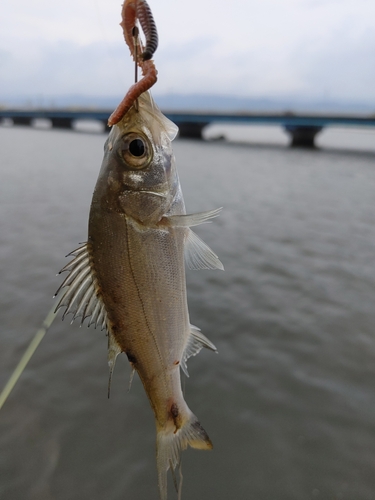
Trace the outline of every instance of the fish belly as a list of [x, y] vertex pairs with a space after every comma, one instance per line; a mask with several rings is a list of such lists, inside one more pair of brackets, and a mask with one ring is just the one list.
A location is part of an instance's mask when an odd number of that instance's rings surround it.
[[179, 365], [190, 330], [187, 304], [183, 248], [186, 228], [170, 228], [163, 230], [141, 226], [122, 214], [107, 213], [100, 216], [100, 224], [95, 224], [95, 217], [90, 219], [89, 236], [90, 253], [101, 296], [107, 312], [109, 330], [140, 376], [153, 408], [159, 425], [164, 425], [175, 405], [183, 406], [181, 390]]

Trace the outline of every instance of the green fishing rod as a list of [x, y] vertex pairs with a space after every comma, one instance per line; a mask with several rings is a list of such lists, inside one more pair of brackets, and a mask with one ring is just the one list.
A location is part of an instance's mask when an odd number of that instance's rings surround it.
[[57, 314], [55, 312], [55, 307], [54, 305], [44, 320], [41, 327], [39, 328], [29, 344], [26, 350], [14, 371], [0, 394], [0, 410], [12, 391], [27, 365], [33, 355], [38, 347], [40, 343], [51, 326]]

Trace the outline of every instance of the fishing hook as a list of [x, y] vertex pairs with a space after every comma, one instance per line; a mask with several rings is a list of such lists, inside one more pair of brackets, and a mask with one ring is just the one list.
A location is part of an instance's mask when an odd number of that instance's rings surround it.
[[[134, 79], [135, 85], [138, 81], [138, 59], [139, 39], [139, 30], [138, 26], [134, 26], [132, 30], [132, 33], [134, 45], [134, 54], [135, 70]], [[138, 99], [135, 99], [134, 103], [134, 107], [138, 113], [139, 108], [138, 105]]]
[[[141, 68], [143, 77], [140, 81], [137, 81], [137, 70], [136, 73], [135, 82], [130, 88], [125, 96], [109, 118], [108, 125], [111, 126], [119, 122], [125, 115], [129, 109], [133, 106], [140, 95], [151, 88], [157, 82], [157, 72], [152, 57], [158, 46], [158, 37], [156, 25], [150, 8], [146, 0], [126, 0], [123, 5], [122, 12], [122, 21], [120, 24], [123, 29], [124, 38], [129, 48], [136, 65]], [[144, 48], [138, 34], [137, 20], [139, 21], [145, 36], [146, 43]]]

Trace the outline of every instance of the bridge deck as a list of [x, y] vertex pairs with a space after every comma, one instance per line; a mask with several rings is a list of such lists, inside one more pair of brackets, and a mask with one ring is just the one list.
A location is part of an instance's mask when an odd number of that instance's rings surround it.
[[[375, 114], [371, 116], [339, 115], [298, 114], [290, 113], [264, 113], [234, 112], [230, 113], [173, 111], [163, 110], [164, 114], [178, 125], [180, 130], [180, 136], [201, 138], [203, 128], [212, 123], [258, 124], [269, 125], [279, 125], [285, 128], [292, 138], [291, 146], [306, 146], [313, 147], [316, 134], [321, 131], [324, 126], [358, 126], [375, 127]], [[106, 126], [108, 118], [113, 110], [65, 109], [0, 109], [0, 120], [7, 118], [12, 119], [14, 124], [25, 125], [31, 125], [34, 119], [42, 118], [51, 120], [52, 126], [58, 128], [72, 128], [73, 120], [96, 120], [101, 122]]]
[[[375, 126], [375, 115], [369, 116], [342, 115], [338, 114], [333, 115], [311, 114], [277, 113], [265, 113], [233, 112], [234, 113], [176, 111], [162, 110], [167, 117], [176, 122], [195, 123], [210, 123], [215, 122], [238, 123], [254, 123], [275, 124], [295, 126], [318, 126], [322, 127], [330, 125]], [[13, 109], [0, 109], [0, 118], [21, 118], [21, 117], [33, 119], [40, 118], [61, 118], [73, 120], [88, 119], [103, 121], [107, 120], [113, 110], [63, 109], [35, 109], [31, 110]]]

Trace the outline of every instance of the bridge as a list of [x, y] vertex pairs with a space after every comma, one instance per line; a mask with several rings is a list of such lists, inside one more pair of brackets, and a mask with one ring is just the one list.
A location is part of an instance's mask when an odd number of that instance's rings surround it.
[[[291, 136], [291, 146], [300, 147], [314, 147], [315, 136], [326, 126], [358, 126], [375, 127], [375, 114], [371, 116], [336, 115], [295, 114], [290, 112], [284, 113], [260, 113], [238, 112], [230, 113], [173, 111], [163, 110], [163, 113], [179, 127], [181, 137], [201, 139], [203, 130], [208, 124], [217, 123], [279, 125], [285, 129]], [[25, 125], [32, 126], [34, 119], [49, 119], [53, 128], [71, 129], [75, 120], [95, 120], [103, 123], [104, 130], [108, 130], [107, 121], [112, 110], [68, 109], [0, 109], [0, 121], [11, 119], [14, 125]]]

